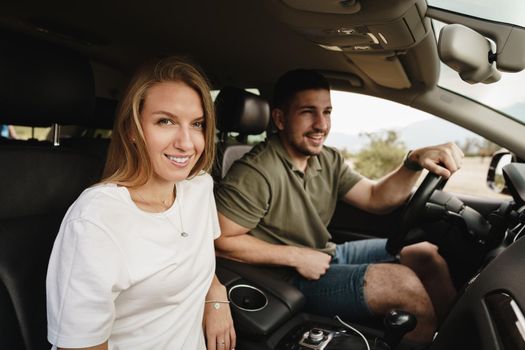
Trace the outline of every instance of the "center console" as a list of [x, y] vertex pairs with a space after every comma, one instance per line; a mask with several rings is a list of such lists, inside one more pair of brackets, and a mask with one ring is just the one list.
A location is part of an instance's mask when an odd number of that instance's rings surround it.
[[[281, 350], [354, 350], [366, 350], [367, 348], [364, 340], [356, 333], [335, 320], [304, 313], [301, 313], [292, 319], [280, 332], [276, 333], [269, 343], [273, 346], [272, 349]], [[377, 331], [360, 327], [360, 331], [365, 337], [371, 349], [380, 350], [389, 350], [389, 347], [382, 341]]]
[[303, 294], [291, 285], [277, 279], [262, 269], [254, 266], [220, 258], [217, 261], [217, 276], [227, 289], [237, 334], [237, 350], [366, 350], [365, 337], [371, 349], [382, 350], [390, 350], [389, 346], [383, 339], [383, 332], [370, 328], [352, 325], [357, 331], [350, 329], [337, 320], [309, 314], [302, 312], [305, 301]]

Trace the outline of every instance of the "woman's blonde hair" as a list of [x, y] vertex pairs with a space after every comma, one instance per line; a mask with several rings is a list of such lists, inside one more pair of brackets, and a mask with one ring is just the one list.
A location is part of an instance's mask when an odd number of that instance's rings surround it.
[[204, 113], [205, 135], [205, 147], [203, 152], [188, 176], [194, 176], [203, 170], [208, 172], [213, 162], [215, 147], [214, 139], [215, 135], [215, 119], [213, 103], [210, 93], [210, 86], [205, 76], [200, 69], [183, 58], [174, 56], [149, 63], [142, 67], [135, 75], [128, 86], [119, 106], [117, 112], [103, 175], [103, 182], [112, 182], [131, 187], [141, 186], [147, 182], [153, 174], [153, 169], [147, 151], [143, 132], [140, 121], [140, 114], [143, 107], [146, 94], [149, 88], [158, 83], [171, 82], [180, 82], [184, 83], [196, 91], [200, 96]]

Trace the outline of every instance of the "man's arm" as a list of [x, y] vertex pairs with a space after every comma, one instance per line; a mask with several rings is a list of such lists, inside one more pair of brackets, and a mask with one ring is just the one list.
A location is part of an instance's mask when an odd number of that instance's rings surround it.
[[219, 212], [219, 221], [222, 233], [220, 237], [215, 240], [216, 254], [220, 256], [239, 261], [254, 264], [261, 264], [293, 267], [304, 277], [310, 279], [317, 279], [327, 271], [332, 256], [312, 249], [283, 245], [272, 244], [259, 239], [248, 234], [249, 229], [242, 226], [236, 223]]
[[[373, 181], [365, 178], [362, 179], [345, 194], [344, 200], [350, 204], [372, 213], [382, 214], [387, 213], [393, 210], [403, 203], [408, 197], [421, 173], [421, 171], [413, 171], [402, 165], [399, 168], [377, 181]], [[453, 143], [449, 143], [435, 146], [417, 149], [411, 152], [409, 157], [411, 161], [430, 171], [447, 178], [453, 173], [459, 169], [464, 155], [457, 145]]]

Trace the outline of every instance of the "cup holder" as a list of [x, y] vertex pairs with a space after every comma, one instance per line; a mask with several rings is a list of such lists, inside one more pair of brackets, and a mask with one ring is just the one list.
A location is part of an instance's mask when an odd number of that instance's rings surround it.
[[228, 294], [230, 301], [233, 305], [239, 309], [246, 311], [253, 312], [262, 310], [268, 304], [268, 300], [264, 292], [257, 288], [249, 285], [243, 284], [233, 286], [229, 291]]

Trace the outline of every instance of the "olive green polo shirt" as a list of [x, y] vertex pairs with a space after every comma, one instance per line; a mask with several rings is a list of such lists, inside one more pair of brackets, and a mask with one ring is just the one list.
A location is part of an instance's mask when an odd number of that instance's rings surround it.
[[307, 167], [304, 173], [296, 168], [277, 135], [273, 135], [265, 142], [259, 144], [242, 158], [234, 163], [216, 191], [216, 198], [218, 211], [241, 226], [250, 229], [250, 234], [269, 243], [313, 248], [334, 255], [335, 244], [330, 242], [331, 236], [327, 228], [335, 209], [337, 200], [343, 197], [362, 177], [353, 172], [336, 149], [324, 146], [320, 154], [309, 158]]

